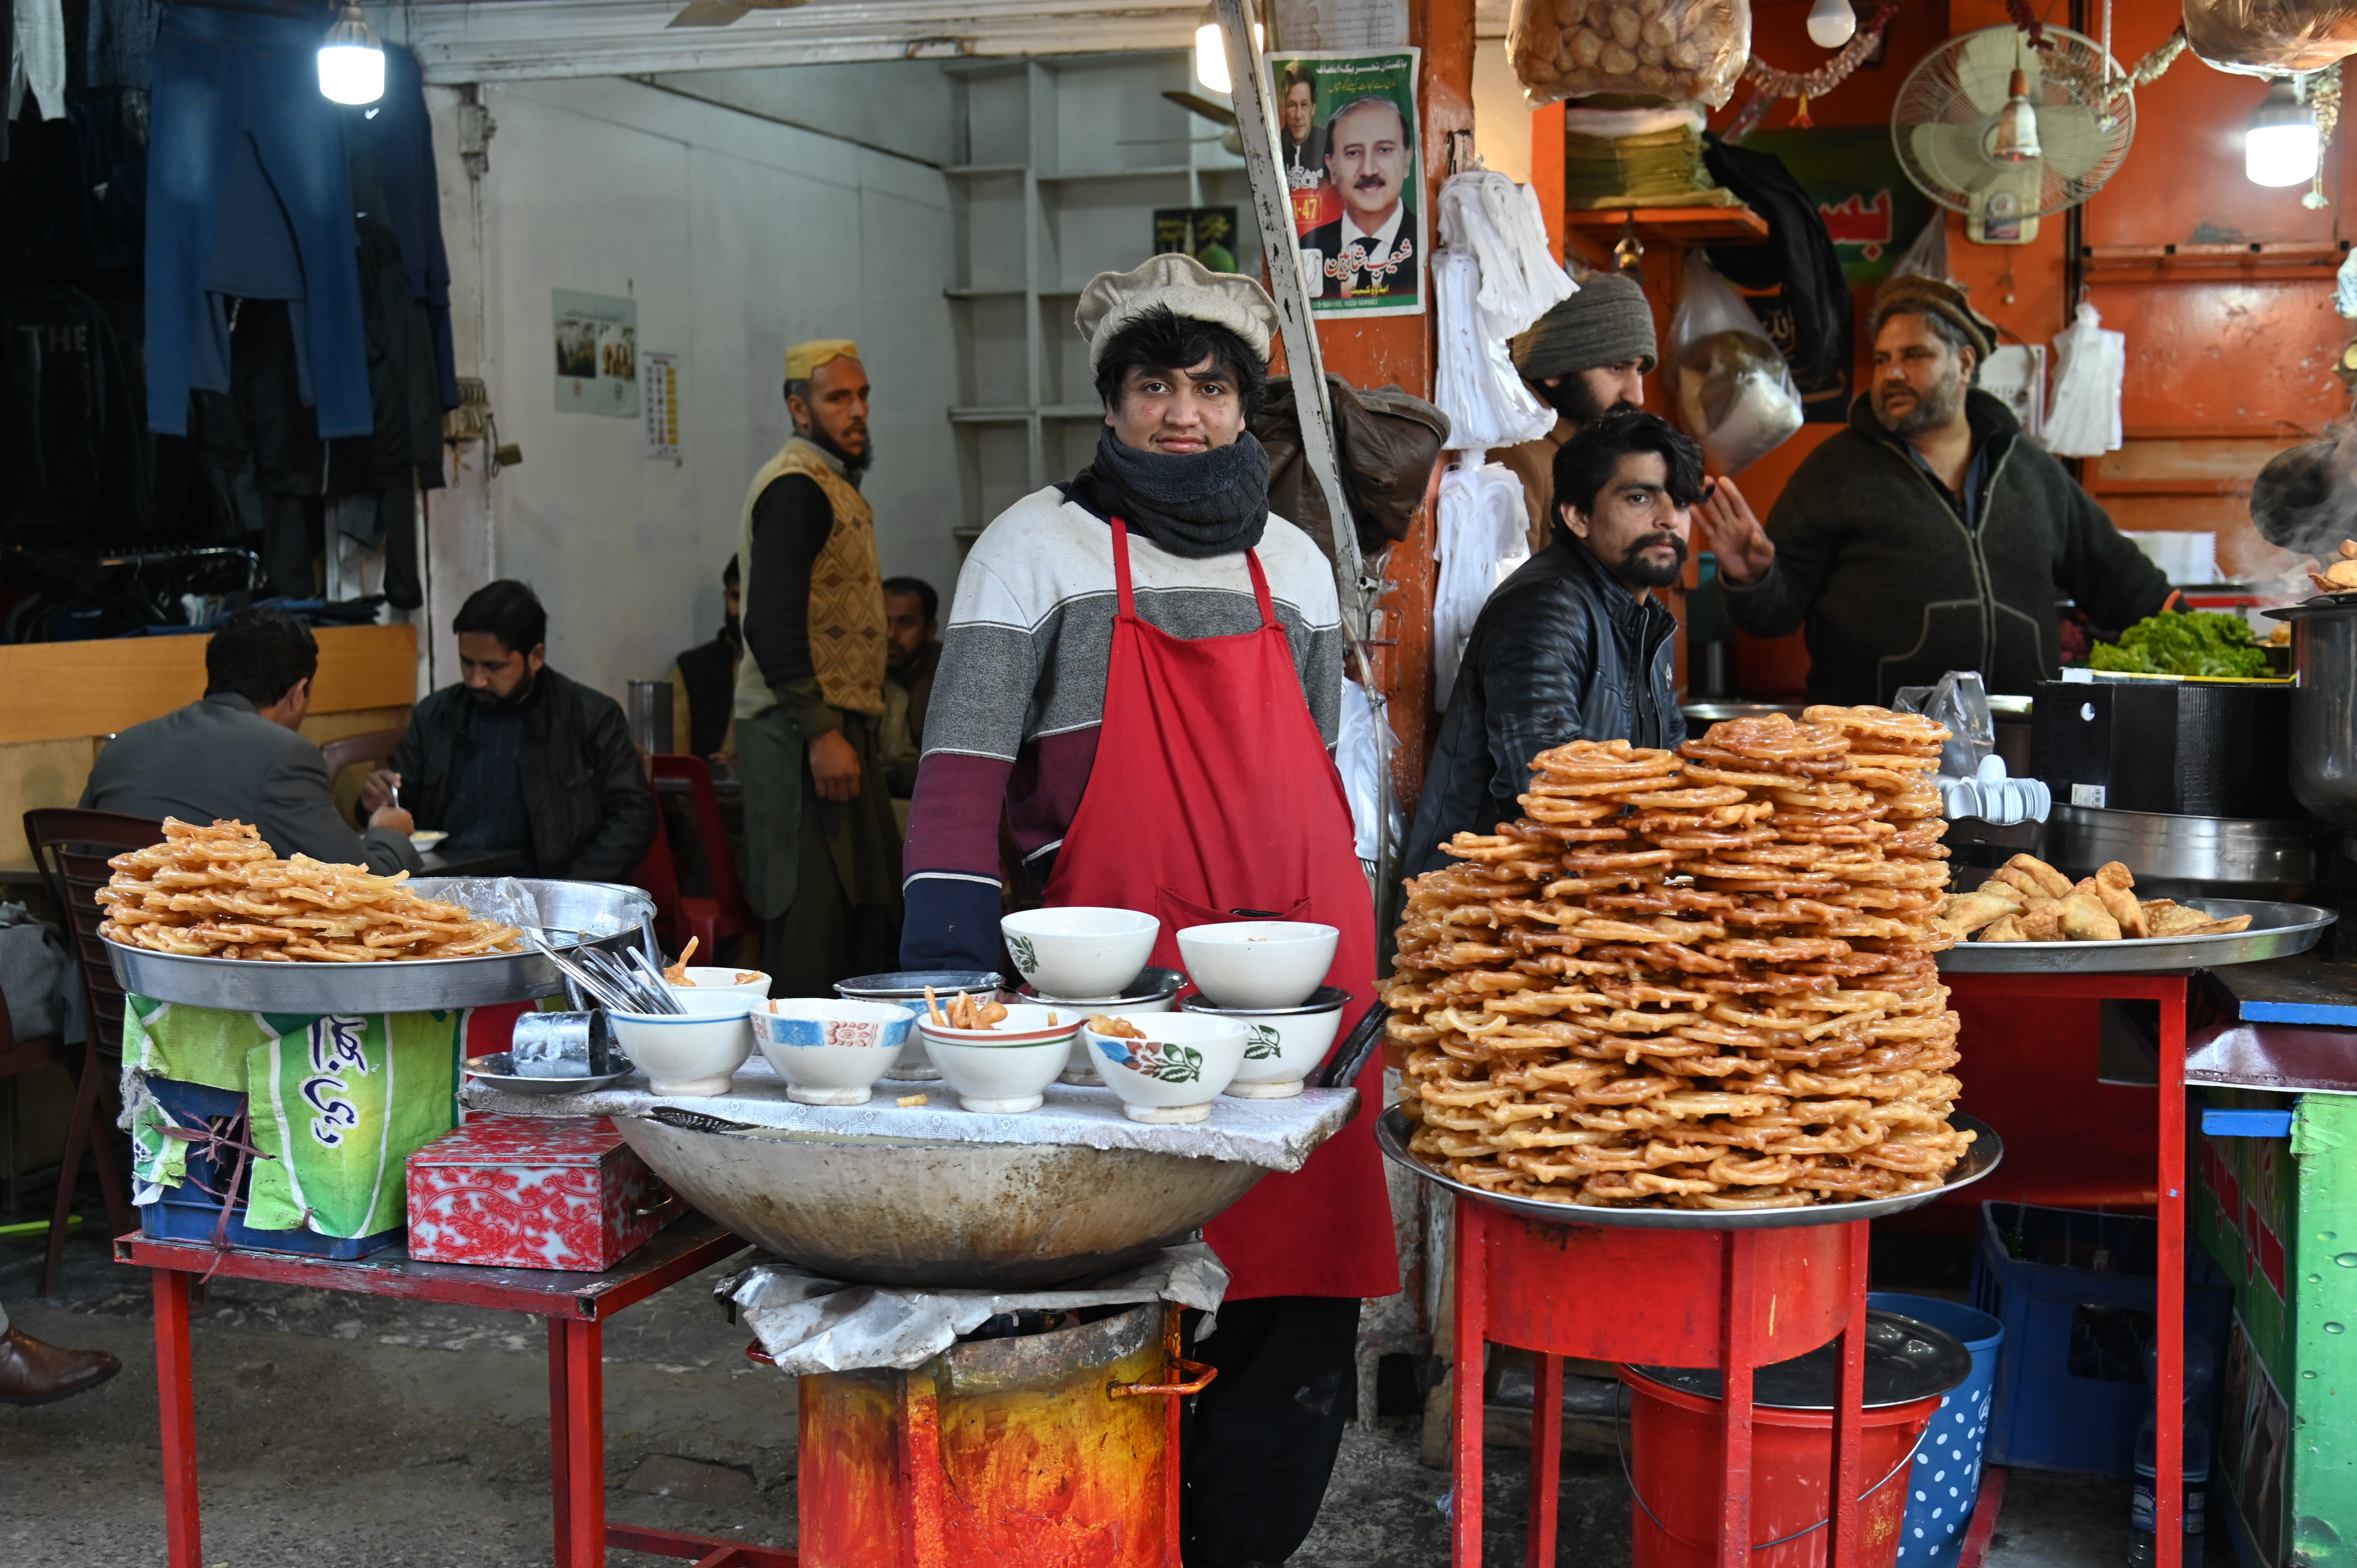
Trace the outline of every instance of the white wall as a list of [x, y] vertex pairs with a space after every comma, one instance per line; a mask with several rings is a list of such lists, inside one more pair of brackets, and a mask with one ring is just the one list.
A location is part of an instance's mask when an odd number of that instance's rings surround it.
[[[945, 413], [957, 376], [945, 288], [955, 250], [943, 177], [924, 165], [620, 79], [486, 85], [480, 95], [497, 125], [485, 177], [470, 202], [463, 169], [447, 149], [442, 169], [457, 292], [460, 371], [486, 377], [501, 440], [521, 446], [523, 461], [490, 481], [498, 568], [533, 584], [549, 607], [551, 663], [619, 699], [630, 679], [663, 676], [677, 651], [710, 638], [720, 618], [719, 570], [733, 550], [748, 481], [789, 429], [781, 392], [783, 347], [804, 338], [856, 338], [876, 391], [871, 423], [879, 459], [867, 478], [885, 572], [925, 575], [948, 594], [956, 568], [957, 467]], [[637, 421], [555, 411], [550, 294], [555, 287], [636, 299], [640, 351], [682, 354], [682, 460], [643, 458]], [[479, 210], [479, 256], [468, 255], [468, 207]]]

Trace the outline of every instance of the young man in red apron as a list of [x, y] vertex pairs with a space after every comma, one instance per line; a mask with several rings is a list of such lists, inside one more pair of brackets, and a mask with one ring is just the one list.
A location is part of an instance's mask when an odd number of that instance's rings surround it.
[[[907, 839], [905, 967], [998, 969], [1001, 813], [1049, 904], [1126, 907], [1162, 920], [1153, 964], [1181, 968], [1174, 933], [1194, 924], [1266, 916], [1333, 924], [1342, 933], [1328, 983], [1351, 992], [1351, 1020], [1374, 1001], [1374, 919], [1341, 785], [1329, 754], [1340, 714], [1342, 642], [1331, 568], [1305, 533], [1266, 510], [1267, 456], [1243, 424], [1264, 385], [1276, 311], [1256, 282], [1166, 254], [1128, 274], [1099, 275], [1077, 311], [1106, 412], [1095, 460], [1071, 482], [1028, 496], [991, 523], [963, 567], [939, 664]], [[1189, 1568], [1244, 1568], [1289, 1557], [1314, 1523], [1346, 1417], [1360, 1300], [1400, 1288], [1390, 1214], [1371, 1124], [1382, 1099], [1378, 1060], [1359, 1077], [1360, 1112], [1297, 1174], [1269, 1176], [1205, 1233], [1234, 1277], [1216, 1330], [1200, 1348], [1222, 1375], [1195, 1402], [1188, 1446], [1185, 1530]]]

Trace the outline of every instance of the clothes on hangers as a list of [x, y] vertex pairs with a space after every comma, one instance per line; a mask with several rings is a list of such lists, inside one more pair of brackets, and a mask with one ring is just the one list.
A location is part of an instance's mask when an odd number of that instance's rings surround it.
[[0, 522], [41, 524], [113, 541], [127, 540], [144, 530], [148, 517], [147, 459], [137, 403], [113, 329], [101, 305], [76, 288], [0, 282]]
[[387, 44], [385, 93], [378, 103], [344, 110], [353, 196], [359, 216], [386, 224], [397, 237], [412, 295], [426, 307], [441, 410], [458, 406], [449, 305], [450, 273], [440, 224], [439, 196], [430, 122], [423, 92], [422, 73], [414, 56], [404, 48]]
[[152, 79], [154, 50], [163, 6], [158, 0], [88, 0], [83, 31], [81, 86], [93, 90], [118, 88], [148, 89]]
[[66, 115], [66, 37], [60, 0], [12, 0], [13, 33], [8, 55], [6, 104], [7, 116], [12, 122], [28, 100], [36, 104], [42, 119], [54, 121]]

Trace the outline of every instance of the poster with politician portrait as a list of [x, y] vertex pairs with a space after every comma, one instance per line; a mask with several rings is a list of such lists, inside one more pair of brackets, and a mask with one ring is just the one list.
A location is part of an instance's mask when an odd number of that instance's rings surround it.
[[1429, 218], [1424, 191], [1415, 93], [1420, 50], [1411, 48], [1376, 52], [1303, 51], [1269, 56], [1270, 91], [1277, 124], [1276, 156], [1290, 193], [1297, 240], [1314, 313], [1376, 316], [1421, 314], [1426, 308]]

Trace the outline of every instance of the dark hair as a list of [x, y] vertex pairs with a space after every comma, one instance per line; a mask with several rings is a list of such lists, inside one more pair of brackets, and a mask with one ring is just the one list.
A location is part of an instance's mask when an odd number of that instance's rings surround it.
[[920, 598], [925, 621], [931, 624], [938, 620], [940, 600], [938, 591], [929, 583], [912, 576], [897, 576], [885, 579], [881, 585], [882, 591], [888, 594], [912, 595]]
[[1904, 315], [1917, 317], [1930, 332], [1946, 346], [1953, 356], [1970, 349], [1975, 357], [1965, 384], [1977, 387], [1984, 360], [1980, 348], [1960, 326], [1942, 313], [1910, 299], [1900, 299], [1874, 309], [1869, 319], [1869, 342], [1878, 338], [1889, 319]]
[[723, 570], [722, 580], [724, 586], [740, 585], [741, 577], [738, 555], [733, 553]]
[[1656, 415], [1640, 411], [1610, 414], [1578, 430], [1557, 450], [1553, 465], [1553, 493], [1558, 527], [1561, 507], [1567, 505], [1583, 513], [1592, 513], [1600, 492], [1614, 476], [1622, 456], [1648, 452], [1662, 456], [1667, 468], [1667, 493], [1677, 507], [1695, 505], [1705, 494], [1704, 455], [1698, 444]]
[[273, 607], [249, 607], [233, 613], [212, 633], [204, 651], [208, 680], [206, 696], [231, 693], [246, 698], [260, 708], [282, 700], [296, 683], [313, 678], [318, 664], [317, 644], [310, 629], [285, 611]]
[[1117, 331], [1107, 343], [1096, 367], [1095, 386], [1107, 411], [1118, 409], [1125, 373], [1132, 367], [1162, 371], [1182, 371], [1211, 357], [1215, 366], [1236, 381], [1246, 417], [1257, 412], [1267, 384], [1267, 362], [1229, 328], [1200, 319], [1177, 316], [1166, 306], [1156, 306]]
[[483, 633], [494, 636], [510, 652], [527, 654], [545, 643], [547, 620], [545, 610], [530, 586], [519, 581], [503, 579], [485, 585], [465, 601], [452, 623], [455, 634]]
[[1332, 155], [1331, 138], [1336, 134], [1334, 128], [1349, 114], [1362, 107], [1378, 106], [1389, 109], [1399, 119], [1404, 141], [1409, 134], [1405, 112], [1395, 98], [1384, 93], [1369, 93], [1355, 99], [1335, 110], [1328, 118], [1329, 142], [1329, 156]]
[[1310, 86], [1314, 96], [1316, 89], [1314, 71], [1307, 63], [1297, 62], [1288, 68], [1283, 74], [1280, 80], [1278, 96], [1280, 102], [1289, 94], [1290, 88], [1295, 84]]

